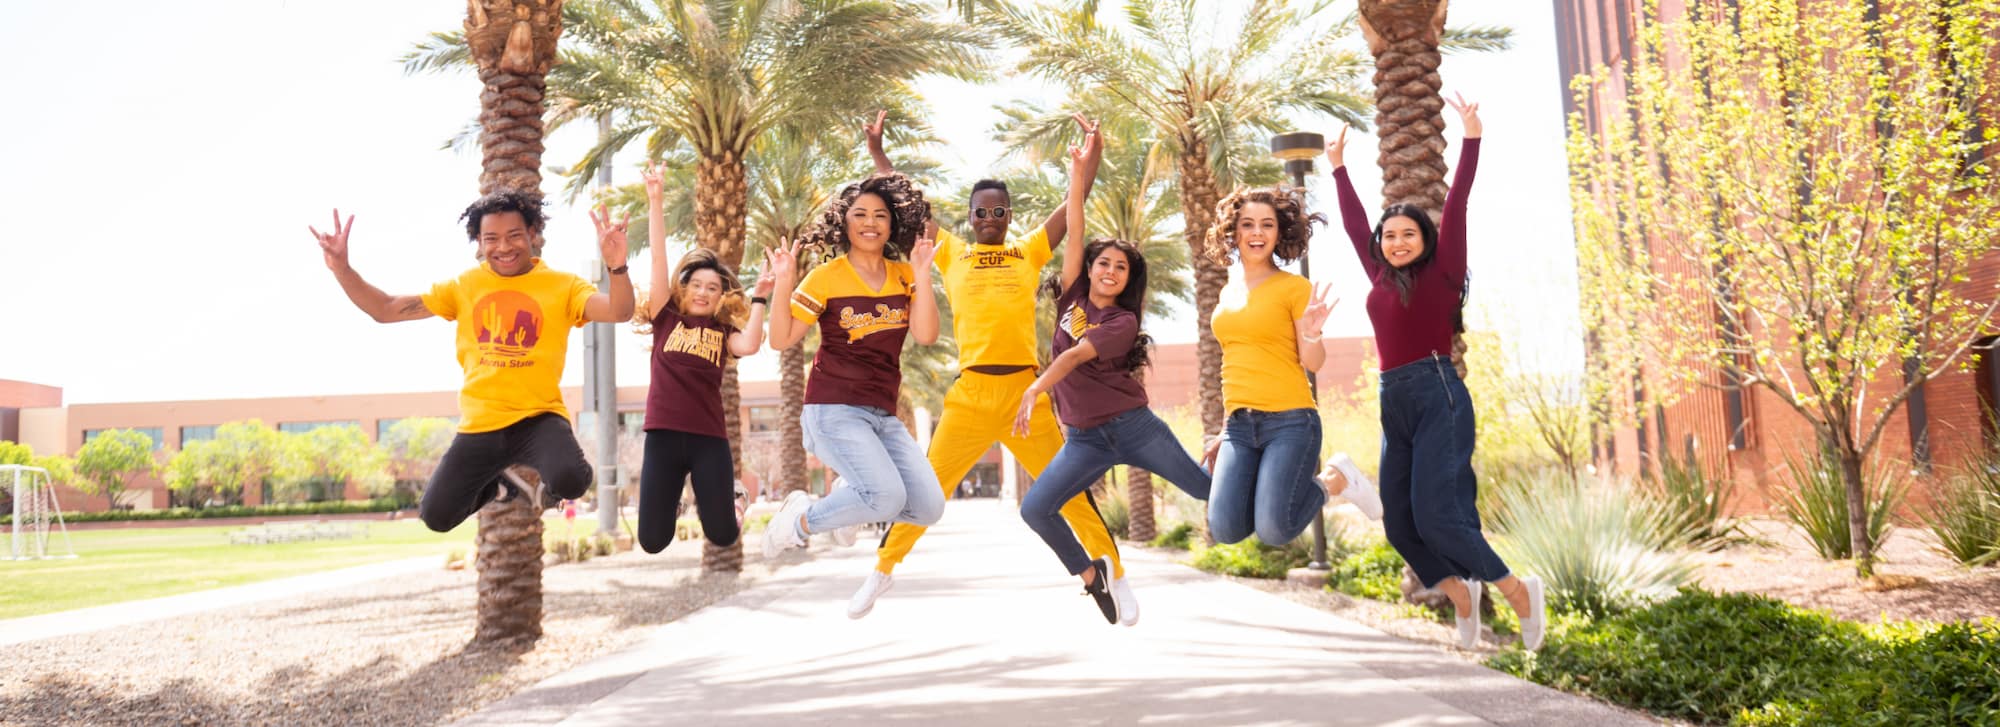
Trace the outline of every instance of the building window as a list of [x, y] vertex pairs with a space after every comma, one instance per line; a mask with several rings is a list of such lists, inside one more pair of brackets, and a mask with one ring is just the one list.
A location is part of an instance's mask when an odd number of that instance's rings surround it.
[[180, 427], [180, 442], [183, 449], [191, 442], [211, 440], [215, 439], [217, 427], [213, 425], [206, 426], [186, 426]]
[[[132, 427], [127, 429], [147, 436], [151, 440], [153, 451], [159, 451], [162, 447], [164, 442], [163, 427]], [[117, 430], [115, 429], [86, 429], [83, 433], [83, 440], [86, 444], [104, 432]]]
[[332, 421], [300, 422], [283, 422], [278, 425], [278, 429], [282, 432], [296, 434], [302, 434], [318, 429], [332, 427], [350, 427], [359, 428], [359, 420], [334, 420]]
[[376, 421], [376, 432], [375, 441], [379, 443], [385, 440], [389, 432], [395, 425], [404, 420], [401, 418], [381, 418]]
[[619, 423], [620, 433], [641, 432], [644, 426], [645, 412], [641, 411], [621, 412], [619, 416]]
[[1989, 447], [2000, 447], [2000, 417], [2000, 394], [2000, 360], [1996, 360], [1996, 344], [2000, 344], [2000, 337], [1987, 337], [1976, 342], [1973, 348], [1976, 358], [1975, 365], [1976, 369], [1975, 384], [1977, 390], [1982, 431]]
[[775, 432], [779, 429], [781, 408], [777, 406], [749, 406], [748, 428], [751, 433], [768, 432]]

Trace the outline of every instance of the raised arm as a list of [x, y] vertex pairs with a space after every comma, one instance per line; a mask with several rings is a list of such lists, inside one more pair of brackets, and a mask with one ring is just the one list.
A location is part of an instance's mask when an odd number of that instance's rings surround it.
[[607, 283], [608, 291], [601, 291], [589, 297], [584, 306], [585, 319], [590, 321], [615, 323], [631, 320], [635, 307], [634, 290], [626, 274], [628, 245], [626, 237], [629, 215], [613, 223], [607, 208], [601, 205], [589, 214], [597, 231], [601, 256], [610, 273]]
[[923, 233], [917, 240], [911, 252], [911, 263], [913, 271], [913, 289], [911, 305], [910, 326], [911, 334], [918, 344], [927, 346], [935, 343], [940, 335], [940, 313], [938, 309], [932, 284], [932, 266], [936, 251], [936, 223], [934, 219], [928, 219]]
[[665, 242], [664, 185], [662, 172], [650, 159], [642, 173], [648, 201], [648, 228], [650, 264], [648, 306], [646, 317], [648, 321], [653, 320], [676, 293], [672, 267], [667, 255]]
[[894, 167], [886, 153], [883, 141], [884, 122], [887, 114], [886, 110], [879, 110], [874, 122], [864, 127], [867, 137], [867, 145], [877, 173], [884, 174], [895, 172]]
[[[1081, 147], [1075, 146], [1069, 147], [1070, 173], [1068, 193], [1065, 203], [1057, 212], [1064, 216], [1064, 230], [1073, 229], [1080, 231], [1075, 236], [1067, 236], [1062, 248], [1063, 252], [1060, 280], [1061, 289], [1067, 291], [1084, 268], [1083, 253], [1085, 236], [1081, 231], [1086, 229], [1084, 219], [1085, 203], [1092, 187], [1102, 154], [1102, 142], [1097, 125], [1078, 114], [1075, 118], [1084, 131], [1084, 140]], [[1051, 224], [1045, 227], [1052, 245], [1064, 236]]]
[[757, 353], [765, 337], [765, 318], [770, 307], [769, 297], [775, 288], [776, 279], [773, 268], [771, 251], [767, 250], [761, 270], [752, 292], [753, 296], [749, 305], [749, 317], [744, 327], [729, 336], [728, 345], [731, 353], [740, 359]]
[[1460, 115], [1465, 136], [1462, 141], [1460, 156], [1447, 195], [1439, 226], [1439, 241], [1434, 261], [1452, 281], [1464, 280], [1467, 262], [1465, 218], [1468, 198], [1474, 181], [1483, 126], [1478, 116], [1478, 102], [1469, 103], [1455, 93], [1455, 98], [1446, 100]]
[[322, 233], [309, 225], [309, 230], [318, 240], [323, 252], [324, 261], [351, 302], [377, 322], [386, 323], [423, 319], [434, 315], [417, 295], [391, 296], [365, 281], [350, 265], [348, 259], [348, 237], [353, 225], [354, 215], [349, 215], [344, 224], [336, 208], [332, 233]]
[[808, 323], [797, 320], [791, 312], [792, 301], [797, 283], [797, 257], [800, 246], [799, 242], [794, 241], [767, 252], [768, 264], [774, 278], [774, 299], [787, 310], [769, 317], [769, 345], [775, 350], [783, 351], [797, 345], [805, 336], [810, 327]]
[[1367, 276], [1372, 280], [1379, 271], [1370, 247], [1374, 244], [1372, 228], [1369, 223], [1369, 216], [1356, 194], [1344, 163], [1344, 150], [1347, 127], [1343, 126], [1336, 139], [1326, 145], [1326, 155], [1336, 182], [1338, 201], [1343, 227]]

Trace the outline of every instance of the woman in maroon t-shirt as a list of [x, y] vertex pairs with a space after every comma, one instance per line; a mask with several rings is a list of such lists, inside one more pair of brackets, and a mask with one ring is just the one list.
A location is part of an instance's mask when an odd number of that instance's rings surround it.
[[740, 522], [734, 499], [734, 475], [720, 389], [726, 356], [744, 357], [756, 353], [762, 344], [768, 297], [776, 281], [766, 263], [747, 308], [735, 276], [710, 250], [698, 249], [683, 257], [677, 266], [670, 266], [666, 254], [662, 174], [650, 163], [643, 174], [648, 200], [651, 270], [649, 295], [637, 312], [642, 333], [652, 334], [651, 377], [644, 423], [645, 437], [639, 509], [638, 542], [647, 553], [658, 553], [673, 541], [684, 485], [691, 479], [704, 537], [719, 546], [733, 546], [740, 536]]
[[1456, 606], [1461, 647], [1473, 648], [1479, 637], [1479, 582], [1495, 582], [1520, 618], [1524, 646], [1531, 651], [1539, 647], [1546, 621], [1541, 580], [1514, 576], [1482, 535], [1476, 506], [1477, 488], [1471, 460], [1475, 436], [1474, 405], [1449, 356], [1460, 317], [1466, 266], [1465, 210], [1477, 164], [1482, 128], [1475, 103], [1447, 100], [1460, 115], [1466, 137], [1438, 226], [1433, 226], [1427, 212], [1412, 204], [1389, 205], [1372, 231], [1343, 163], [1345, 128], [1325, 150], [1337, 184], [1343, 226], [1372, 284], [1366, 303], [1381, 360], [1380, 404], [1383, 447], [1379, 476], [1385, 534], [1426, 587], [1442, 590]]
[[1137, 246], [1124, 240], [1099, 239], [1083, 244], [1083, 212], [1094, 163], [1084, 151], [1097, 142], [1094, 124], [1085, 139], [1085, 149], [1072, 148], [1069, 194], [1066, 206], [1069, 229], [1079, 231], [1065, 242], [1061, 272], [1058, 280], [1057, 321], [1050, 367], [1024, 392], [1014, 425], [1015, 434], [1025, 436], [1040, 396], [1052, 393], [1059, 421], [1065, 426], [1065, 442], [1035, 482], [1021, 506], [1021, 516], [1053, 550], [1071, 575], [1078, 575], [1109, 623], [1121, 622], [1116, 601], [1109, 589], [1112, 570], [1108, 557], [1092, 561], [1059, 510], [1117, 463], [1140, 467], [1160, 475], [1195, 498], [1206, 501], [1210, 487], [1210, 475], [1178, 444], [1169, 427], [1150, 411], [1144, 386], [1137, 376], [1146, 364], [1150, 339], [1139, 331], [1147, 282], [1147, 263]]

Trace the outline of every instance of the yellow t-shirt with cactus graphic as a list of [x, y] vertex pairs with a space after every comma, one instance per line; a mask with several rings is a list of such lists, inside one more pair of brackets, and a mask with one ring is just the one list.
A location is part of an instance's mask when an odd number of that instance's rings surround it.
[[466, 377], [459, 397], [462, 434], [496, 431], [539, 413], [555, 413], [568, 419], [569, 413], [561, 396], [560, 382], [567, 354], [568, 329], [585, 323], [585, 303], [597, 291], [591, 283], [578, 276], [552, 270], [537, 258], [528, 273], [504, 278], [483, 265], [436, 285], [420, 299], [433, 314], [457, 324], [457, 355]]

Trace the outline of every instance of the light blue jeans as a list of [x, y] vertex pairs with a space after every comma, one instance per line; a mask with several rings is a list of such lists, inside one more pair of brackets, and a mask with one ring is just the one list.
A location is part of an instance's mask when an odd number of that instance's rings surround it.
[[836, 404], [805, 404], [801, 419], [805, 445], [818, 459], [844, 478], [847, 486], [833, 490], [810, 507], [804, 521], [809, 532], [818, 533], [855, 525], [892, 521], [930, 527], [942, 518], [945, 497], [927, 457], [900, 420], [878, 408]]

